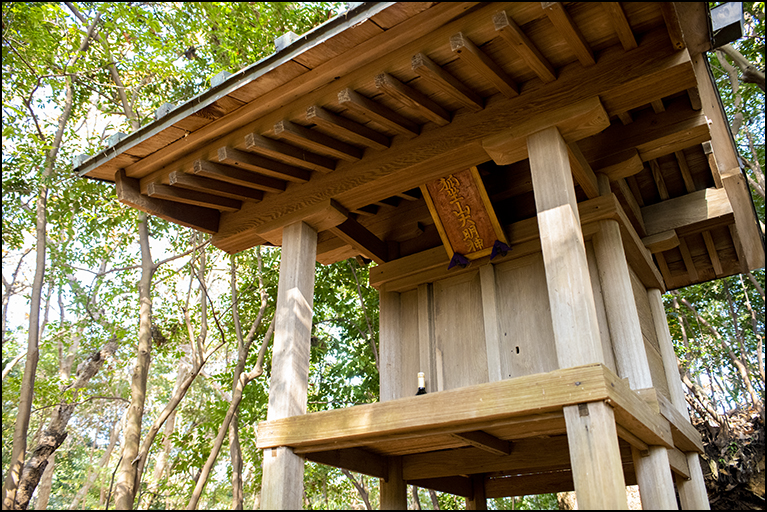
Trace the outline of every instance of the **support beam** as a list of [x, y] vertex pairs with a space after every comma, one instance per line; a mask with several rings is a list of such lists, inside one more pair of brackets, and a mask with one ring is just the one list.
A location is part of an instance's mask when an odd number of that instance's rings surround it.
[[521, 29], [508, 15], [505, 11], [501, 11], [493, 15], [492, 20], [496, 31], [537, 75], [545, 83], [556, 81], [556, 73], [552, 66], [549, 62]]
[[616, 32], [624, 50], [628, 51], [638, 46], [631, 28], [624, 12], [619, 2], [603, 2], [602, 5], [612, 25]]
[[465, 62], [487, 80], [491, 83], [505, 96], [511, 98], [519, 94], [518, 86], [505, 72], [467, 37], [462, 32], [458, 32], [450, 37], [451, 50], [458, 55]]
[[388, 478], [380, 480], [380, 508], [383, 510], [407, 510], [407, 484], [403, 477], [402, 456], [388, 457]]
[[173, 187], [168, 185], [153, 183], [148, 184], [148, 197], [167, 200], [185, 204], [205, 207], [230, 212], [238, 211], [243, 205], [240, 200], [217, 196], [204, 192]]
[[307, 149], [339, 159], [352, 162], [359, 161], [362, 157], [362, 151], [355, 147], [335, 139], [324, 134], [296, 124], [288, 120], [282, 120], [275, 123], [273, 130], [275, 136]]
[[481, 285], [480, 289], [482, 297], [482, 308], [485, 332], [485, 341], [489, 381], [493, 382], [502, 380], [500, 335], [498, 323], [498, 316], [495, 269], [493, 264], [488, 264], [480, 267], [479, 272]]
[[680, 237], [679, 242], [679, 249], [682, 255], [683, 261], [687, 271], [690, 281], [693, 283], [697, 282], [699, 278], [695, 265], [688, 247], [685, 239]]
[[[272, 420], [306, 414], [311, 329], [317, 236], [316, 231], [305, 223], [299, 222], [288, 226], [284, 230], [274, 334], [273, 353], [267, 419]], [[261, 496], [263, 508], [296, 510], [302, 508], [304, 460], [288, 447], [271, 448], [264, 453], [263, 474]]]
[[457, 438], [485, 451], [498, 455], [510, 455], [512, 448], [512, 443], [498, 438], [480, 430], [467, 432], [457, 433], [452, 434], [453, 437]]
[[223, 164], [244, 169], [282, 180], [300, 183], [304, 183], [308, 181], [311, 175], [310, 171], [289, 165], [283, 163], [229, 147], [225, 146], [218, 149], [218, 161]]
[[595, 65], [595, 60], [591, 49], [577, 26], [570, 16], [562, 2], [542, 2], [541, 4], [544, 11], [552, 23], [581, 63], [585, 66]]
[[573, 174], [573, 176], [589, 199], [595, 198], [599, 195], [599, 191], [595, 174], [587, 160], [586, 160], [576, 142], [568, 143], [568, 153]]
[[349, 217], [346, 221], [334, 227], [330, 228], [330, 231], [343, 240], [351, 245], [363, 255], [379, 264], [389, 261], [388, 250], [387, 244], [378, 238], [366, 228], [353, 219]]
[[736, 225], [740, 238], [748, 270], [754, 270], [765, 266], [765, 254], [763, 234], [755, 217], [748, 186], [740, 168], [735, 167], [722, 174], [722, 180], [724, 188], [731, 203]]
[[412, 57], [411, 62], [412, 70], [420, 75], [424, 79], [428, 81], [435, 87], [443, 91], [472, 111], [477, 112], [483, 109], [483, 100], [467, 86], [444, 70], [423, 53], [417, 53]]
[[665, 201], [670, 197], [659, 165], [655, 159], [651, 159], [649, 162], [650, 167], [652, 176], [657, 188], [661, 201]]
[[620, 179], [633, 177], [644, 169], [644, 165], [637, 150], [635, 149], [629, 149], [600, 159], [595, 163], [596, 173], [601, 173], [607, 175], [612, 182]]
[[677, 489], [679, 493], [681, 508], [685, 510], [710, 510], [710, 504], [708, 498], [705, 482], [700, 464], [698, 453], [692, 452], [686, 454], [691, 480], [686, 480], [679, 476], [676, 477]]
[[439, 126], [444, 126], [450, 123], [451, 116], [447, 111], [423, 94], [409, 86], [403, 83], [388, 73], [381, 73], [375, 77], [375, 84], [377, 89], [382, 91], [408, 108], [418, 113]]
[[387, 458], [367, 450], [359, 448], [346, 448], [344, 449], [322, 452], [315, 452], [305, 453], [304, 457], [308, 460], [315, 462], [340, 468], [344, 468], [353, 471], [380, 478], [388, 478]]
[[675, 230], [669, 230], [643, 238], [642, 241], [645, 246], [650, 252], [654, 254], [672, 249], [679, 246], [679, 240]]
[[578, 506], [582, 510], [590, 510], [603, 509], [608, 510], [627, 509], [626, 487], [623, 471], [613, 409], [604, 402], [591, 402], [589, 403], [564, 407], [572, 472]]
[[644, 220], [648, 235], [652, 235], [700, 222], [732, 214], [733, 211], [725, 189], [709, 188], [690, 194], [651, 205], [643, 207], [641, 211]]
[[219, 228], [220, 212], [214, 209], [188, 205], [184, 206], [176, 202], [154, 198], [144, 195], [140, 192], [139, 180], [127, 177], [125, 169], [115, 173], [116, 193], [119, 201], [132, 207], [174, 223], [189, 227], [208, 233], [216, 233]]
[[195, 161], [191, 170], [191, 174], [221, 181], [235, 185], [268, 192], [283, 192], [287, 186], [285, 181], [258, 174], [245, 170], [213, 162], [202, 160]]
[[611, 183], [611, 188], [614, 193], [620, 197], [623, 197], [625, 203], [628, 207], [626, 212], [639, 236], [641, 237], [646, 235], [646, 230], [640, 207], [636, 200], [634, 195], [627, 182], [624, 178], [621, 178]]
[[707, 251], [716, 275], [717, 277], [721, 277], [724, 273], [712, 236], [709, 230], [705, 230], [700, 234], [702, 234]]
[[696, 188], [688, 165], [687, 160], [683, 151], [679, 150], [674, 152], [676, 158], [682, 175], [686, 190], [689, 193], [695, 192]]
[[[285, 164], [307, 168], [320, 172], [325, 173], [333, 171], [336, 165], [334, 160], [326, 157], [309, 152], [304, 149], [279, 141], [265, 137], [256, 133], [250, 133], [245, 136], [245, 147], [249, 152], [258, 154], [281, 162]], [[304, 177], [308, 180], [310, 173], [305, 173]], [[286, 177], [283, 179], [290, 179]]]
[[339, 138], [345, 138], [357, 144], [379, 150], [387, 149], [391, 144], [389, 138], [382, 134], [364, 125], [338, 115], [318, 105], [313, 105], [307, 108], [306, 115], [307, 122], [314, 123], [320, 128]]
[[338, 93], [338, 101], [340, 105], [348, 108], [359, 115], [377, 123], [398, 134], [410, 138], [417, 136], [420, 132], [420, 128], [417, 124], [384, 106], [370, 99], [363, 96], [350, 88], [346, 88]]
[[202, 177], [195, 176], [178, 171], [175, 171], [169, 174], [169, 183], [171, 186], [200, 192], [207, 192], [215, 194], [219, 196], [226, 197], [243, 201], [259, 201], [263, 199], [263, 192], [258, 190], [238, 186], [225, 182]]

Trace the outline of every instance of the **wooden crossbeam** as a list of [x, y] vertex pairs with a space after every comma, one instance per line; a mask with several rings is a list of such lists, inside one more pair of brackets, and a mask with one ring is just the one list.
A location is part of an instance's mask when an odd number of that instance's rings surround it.
[[505, 96], [510, 98], [519, 95], [518, 87], [514, 81], [493, 61], [467, 37], [462, 32], [458, 32], [450, 37], [450, 41], [451, 49], [454, 53], [458, 54], [460, 58], [491, 83]]
[[501, 11], [493, 15], [492, 20], [496, 31], [518, 54], [533, 71], [546, 83], [556, 80], [556, 73], [552, 66], [527, 36], [508, 15], [505, 11]]
[[562, 2], [542, 2], [541, 4], [544, 11], [552, 23], [581, 63], [585, 66], [589, 66], [595, 64], [595, 60], [591, 49], [577, 26], [567, 11]]
[[669, 230], [643, 238], [642, 241], [649, 251], [654, 254], [672, 249], [679, 246], [679, 240], [675, 230]]
[[586, 160], [575, 141], [567, 145], [571, 168], [573, 175], [580, 186], [589, 199], [599, 196], [599, 191], [595, 174], [587, 160]]
[[611, 187], [612, 191], [623, 198], [628, 208], [626, 213], [635, 229], [640, 237], [646, 236], [646, 230], [640, 207], [637, 202], [628, 184], [624, 178], [619, 178], [618, 180], [611, 182]]
[[510, 455], [512, 448], [512, 443], [498, 438], [481, 430], [473, 431], [452, 434], [453, 437], [460, 439], [478, 448], [497, 455]]
[[[635, 175], [632, 175], [625, 178], [636, 200], [640, 207], [645, 206], [640, 187], [637, 180]], [[639, 163], [641, 164], [641, 160]]]
[[670, 198], [659, 164], [656, 159], [652, 159], [648, 161], [651, 171], [652, 176], [655, 183], [661, 200], [664, 201]]
[[283, 192], [287, 186], [285, 181], [262, 175], [238, 168], [213, 162], [202, 160], [196, 160], [191, 170], [191, 174], [218, 180], [241, 186], [268, 192]]
[[[279, 161], [285, 164], [306, 168], [325, 173], [335, 170], [335, 160], [313, 153], [301, 148], [276, 140], [268, 138], [256, 133], [250, 133], [245, 136], [245, 149], [250, 152]], [[304, 176], [308, 175], [310, 173], [305, 173]]]
[[470, 497], [474, 494], [472, 483], [470, 478], [462, 476], [452, 476], [448, 477], [407, 480], [407, 484], [452, 494], [465, 497]]
[[682, 50], [686, 47], [683, 34], [674, 2], [661, 2], [660, 5], [661, 11], [672, 43], [677, 50]]
[[718, 166], [716, 156], [713, 151], [713, 146], [710, 140], [702, 143], [701, 146], [707, 159], [709, 165], [709, 169], [711, 173], [717, 188], [723, 187], [723, 184], [721, 176], [721, 172]]
[[416, 53], [411, 60], [411, 66], [414, 72], [418, 73], [423, 79], [429, 81], [431, 85], [441, 90], [449, 95], [469, 109], [476, 112], [483, 109], [483, 100], [467, 86], [444, 70], [423, 53]]
[[674, 282], [669, 268], [665, 258], [662, 252], [658, 252], [654, 254], [654, 255], [658, 264], [658, 267], [665, 283], [668, 288], [670, 289], [674, 287]]
[[622, 8], [619, 2], [603, 2], [602, 5], [612, 25], [616, 32], [624, 50], [630, 50], [638, 46], [630, 25]]
[[335, 136], [344, 137], [350, 140], [354, 143], [380, 150], [387, 149], [390, 145], [390, 141], [388, 137], [364, 125], [340, 116], [318, 105], [312, 105], [307, 108], [306, 115], [307, 121], [314, 124]]
[[417, 136], [420, 132], [419, 126], [415, 123], [386, 107], [361, 95], [350, 88], [346, 88], [338, 93], [338, 100], [340, 105], [348, 108], [358, 114], [366, 118], [376, 122], [397, 133], [406, 137], [411, 138]]
[[450, 123], [451, 115], [446, 110], [423, 94], [409, 86], [403, 83], [388, 73], [377, 74], [374, 80], [376, 88], [398, 101], [408, 108], [417, 112], [439, 126], [444, 126]]
[[284, 119], [275, 123], [273, 130], [275, 136], [279, 138], [318, 153], [323, 153], [332, 157], [353, 162], [360, 160], [362, 157], [362, 151], [356, 147], [333, 138], [319, 132], [296, 124], [288, 120]]
[[349, 244], [363, 255], [379, 264], [385, 263], [388, 259], [388, 245], [354, 219], [350, 218], [344, 222], [330, 229], [331, 232]]
[[188, 174], [178, 171], [172, 171], [169, 176], [169, 184], [174, 187], [182, 188], [202, 192], [208, 192], [219, 196], [226, 197], [243, 201], [259, 201], [263, 199], [263, 192], [261, 191], [239, 186], [226, 182]]
[[115, 173], [116, 193], [119, 201], [150, 214], [178, 224], [212, 234], [218, 231], [220, 216], [220, 211], [213, 209], [190, 205], [182, 205], [177, 202], [154, 198], [141, 194], [139, 180], [127, 177], [125, 170], [120, 170]]
[[601, 173], [606, 175], [613, 181], [623, 178], [627, 178], [635, 175], [643, 170], [644, 166], [637, 150], [632, 148], [600, 159], [596, 161], [594, 166], [597, 170], [594, 173]]
[[217, 152], [218, 160], [220, 163], [244, 169], [275, 178], [293, 182], [304, 183], [308, 181], [311, 175], [310, 171], [296, 167], [226, 146], [219, 148]]
[[381, 207], [375, 204], [370, 204], [357, 209], [352, 211], [352, 213], [365, 216], [369, 216], [376, 215]]
[[311, 461], [340, 468], [348, 469], [355, 472], [361, 473], [380, 478], [388, 478], [388, 467], [386, 458], [370, 451], [358, 448], [346, 448], [346, 449], [323, 452], [317, 452], [304, 454], [305, 458]]
[[659, 99], [651, 101], [651, 106], [654, 112], [657, 114], [665, 111], [665, 107], [663, 103], [662, 99]]
[[622, 112], [618, 113], [618, 116], [621, 122], [625, 125], [627, 125], [633, 122], [633, 118], [631, 116], [630, 112], [626, 111], [627, 112]]
[[716, 277], [721, 277], [724, 273], [718, 253], [711, 234], [709, 230], [704, 230], [702, 234], [707, 251], [712, 263], [715, 273]]
[[691, 282], [698, 282], [698, 274], [693, 260], [687, 244], [685, 238], [680, 238], [679, 241], [680, 242], [679, 247], [687, 272]]
[[724, 189], [708, 188], [696, 192], [643, 207], [642, 213], [649, 236], [650, 235], [721, 217], [732, 214], [733, 210], [728, 195]]
[[150, 183], [148, 186], [148, 193], [149, 197], [168, 200], [191, 205], [213, 208], [218, 210], [231, 212], [241, 210], [242, 202], [238, 200], [224, 197], [217, 196], [194, 190], [173, 187], [159, 183]]
[[696, 189], [686, 158], [684, 152], [681, 150], [674, 153], [678, 163], [685, 185], [686, 189], [688, 193], [694, 192]]

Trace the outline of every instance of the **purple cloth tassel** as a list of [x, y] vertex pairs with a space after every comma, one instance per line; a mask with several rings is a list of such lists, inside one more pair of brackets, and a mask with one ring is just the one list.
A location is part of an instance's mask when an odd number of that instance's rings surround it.
[[498, 255], [505, 256], [512, 249], [502, 242], [496, 239], [493, 246], [490, 258], [491, 260]]
[[449, 270], [458, 264], [461, 268], [465, 268], [469, 265], [469, 261], [466, 257], [459, 253], [455, 252], [449, 264], [448, 269]]

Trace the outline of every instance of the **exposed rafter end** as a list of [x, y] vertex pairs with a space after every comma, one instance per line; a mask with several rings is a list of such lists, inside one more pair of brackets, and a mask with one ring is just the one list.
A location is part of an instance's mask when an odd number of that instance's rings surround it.
[[127, 177], [125, 170], [120, 170], [115, 173], [116, 192], [119, 201], [132, 207], [153, 215], [178, 224], [212, 234], [217, 232], [219, 228], [220, 214], [219, 210], [190, 205], [184, 205], [176, 202], [153, 198], [141, 194], [139, 180]]

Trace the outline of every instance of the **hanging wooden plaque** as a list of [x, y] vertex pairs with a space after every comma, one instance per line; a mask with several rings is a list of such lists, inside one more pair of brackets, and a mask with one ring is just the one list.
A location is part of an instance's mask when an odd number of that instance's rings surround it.
[[422, 192], [450, 259], [456, 252], [470, 259], [477, 259], [490, 254], [496, 240], [506, 244], [506, 240], [476, 167], [453, 173], [421, 186]]

